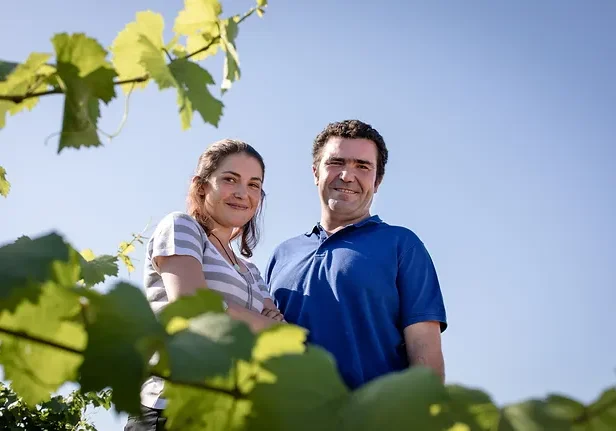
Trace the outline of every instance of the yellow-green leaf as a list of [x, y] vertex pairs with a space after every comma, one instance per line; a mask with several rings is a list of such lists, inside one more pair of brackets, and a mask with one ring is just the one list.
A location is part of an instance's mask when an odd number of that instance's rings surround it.
[[[0, 82], [0, 95], [4, 95], [19, 96], [42, 91], [48, 88], [47, 79], [54, 72], [54, 68], [45, 64], [51, 56], [51, 54], [35, 52], [30, 54], [25, 63], [19, 64], [3, 62], [3, 78]], [[35, 97], [26, 99], [19, 103], [4, 100], [0, 102], [0, 129], [4, 127], [5, 123], [5, 117], [7, 113], [14, 115], [24, 109], [32, 109], [38, 102], [38, 97]]]
[[179, 12], [174, 25], [174, 31], [180, 35], [186, 36], [186, 48], [189, 53], [194, 53], [209, 45], [209, 48], [190, 58], [199, 61], [210, 55], [214, 55], [217, 51], [218, 47], [218, 39], [219, 34], [218, 25], [218, 18], [222, 12], [222, 8], [218, 0], [185, 0], [183, 10]]
[[0, 166], [0, 195], [7, 197], [10, 190], [10, 183], [6, 178], [6, 171], [4, 168]]
[[[142, 62], [143, 55], [145, 50], [151, 47], [156, 51], [162, 55], [164, 22], [162, 15], [149, 11], [137, 12], [135, 21], [128, 24], [117, 36], [114, 40], [110, 50], [112, 54], [112, 61], [120, 80], [124, 80], [137, 78], [146, 75], [146, 70]], [[127, 92], [131, 89], [133, 85], [137, 88], [144, 88], [147, 84], [147, 82], [135, 84], [125, 84], [121, 86], [123, 91]], [[146, 39], [149, 43], [147, 47], [138, 42], [142, 39]]]

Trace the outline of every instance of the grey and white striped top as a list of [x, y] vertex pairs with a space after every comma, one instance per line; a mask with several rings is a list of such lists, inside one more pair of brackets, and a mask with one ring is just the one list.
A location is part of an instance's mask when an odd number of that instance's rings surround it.
[[[245, 259], [239, 257], [250, 271], [240, 275], [224, 258], [209, 239], [204, 230], [194, 218], [183, 212], [171, 212], [160, 221], [147, 245], [144, 273], [144, 282], [146, 295], [154, 312], [157, 313], [169, 303], [168, 296], [155, 260], [159, 256], [184, 255], [193, 257], [201, 263], [207, 287], [222, 294], [226, 302], [233, 302], [260, 313], [263, 308], [263, 301], [267, 298], [272, 299], [256, 266]], [[165, 402], [160, 396], [162, 389], [162, 381], [156, 378], [152, 378], [144, 383], [141, 395], [142, 404], [151, 408], [164, 408]]]

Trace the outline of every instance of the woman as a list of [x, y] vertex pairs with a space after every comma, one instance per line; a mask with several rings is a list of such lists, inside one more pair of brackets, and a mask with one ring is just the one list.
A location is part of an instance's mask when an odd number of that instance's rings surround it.
[[[145, 268], [145, 287], [148, 298], [155, 312], [181, 296], [193, 294], [196, 289], [206, 287], [222, 294], [226, 311], [232, 318], [246, 322], [254, 333], [284, 320], [267, 292], [265, 284], [256, 266], [235, 254], [230, 244], [232, 240], [239, 240], [241, 256], [250, 258], [259, 238], [257, 222], [262, 207], [264, 171], [264, 160], [252, 146], [239, 141], [226, 139], [213, 144], [200, 156], [196, 172], [192, 179], [187, 200], [187, 213], [176, 212], [169, 214], [160, 221], [147, 245]], [[161, 397], [163, 381], [152, 377], [143, 385], [141, 397], [142, 407], [142, 417], [129, 417], [125, 431], [163, 430], [165, 420], [162, 414], [166, 401]]]

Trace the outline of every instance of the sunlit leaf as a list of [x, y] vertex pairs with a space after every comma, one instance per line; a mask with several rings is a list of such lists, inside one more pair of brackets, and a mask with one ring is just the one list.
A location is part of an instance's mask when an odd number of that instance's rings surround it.
[[[49, 67], [45, 64], [51, 56], [50, 54], [34, 52], [30, 54], [28, 58], [24, 63], [20, 64], [5, 62], [0, 63], [1, 70], [0, 73], [0, 95], [20, 96], [35, 93], [47, 89], [46, 77], [53, 73], [53, 68]], [[0, 100], [0, 129], [4, 127], [6, 114], [10, 113], [14, 115], [24, 109], [32, 109], [38, 102], [38, 97], [34, 97], [23, 100], [20, 104], [9, 101]]]
[[[162, 15], [149, 11], [137, 12], [135, 21], [128, 24], [117, 36], [114, 40], [110, 50], [112, 54], [112, 61], [120, 80], [127, 80], [137, 78], [146, 75], [146, 69], [142, 63], [143, 53], [146, 48], [138, 41], [141, 39], [146, 39], [152, 47], [162, 55], [164, 22]], [[131, 89], [133, 85], [137, 88], [142, 88], [146, 86], [147, 82], [134, 84], [126, 84], [122, 85], [122, 91], [127, 92]]]
[[52, 282], [48, 282], [43, 286], [41, 296], [36, 304], [26, 301], [21, 302], [12, 314], [8, 309], [0, 313], [0, 327], [2, 331], [0, 335], [0, 362], [3, 366], [6, 379], [11, 380], [13, 388], [28, 404], [33, 405], [49, 398], [51, 393], [55, 391], [65, 382], [75, 380], [77, 369], [82, 360], [80, 355], [34, 341], [28, 338], [5, 334], [7, 330], [20, 333], [75, 350], [80, 351], [84, 348], [86, 340], [85, 332], [82, 326], [70, 320], [80, 312], [79, 299], [77, 295], [65, 288], [59, 287]]
[[0, 165], [0, 195], [7, 197], [10, 191], [10, 183], [6, 178], [6, 170], [2, 167]]
[[80, 33], [70, 35], [63, 33], [55, 36], [52, 41], [56, 51], [58, 75], [65, 87], [65, 99], [63, 123], [58, 152], [67, 147], [97, 146], [101, 145], [97, 130], [97, 124], [100, 113], [99, 107], [100, 101], [107, 103], [115, 97], [114, 80], [116, 73], [106, 59], [106, 51], [97, 41]]
[[467, 426], [469, 431], [490, 431], [495, 430], [499, 422], [501, 412], [488, 395], [480, 390], [467, 388], [457, 385], [450, 385], [447, 388], [449, 398], [447, 402], [442, 405], [445, 412], [449, 412], [454, 422], [463, 424]]
[[218, 22], [219, 17], [222, 12], [222, 8], [218, 0], [185, 0], [184, 5], [184, 9], [180, 11], [175, 21], [174, 27], [174, 31], [178, 34], [186, 36], [186, 48], [189, 53], [193, 53], [209, 45], [208, 49], [191, 58], [198, 61], [216, 53], [219, 45], [218, 40], [219, 35]]

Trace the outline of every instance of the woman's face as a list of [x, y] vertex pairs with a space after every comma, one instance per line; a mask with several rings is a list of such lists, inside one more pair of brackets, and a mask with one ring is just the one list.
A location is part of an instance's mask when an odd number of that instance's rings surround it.
[[254, 215], [260, 203], [262, 190], [263, 171], [257, 159], [245, 153], [240, 153], [227, 156], [223, 159], [218, 167], [212, 174], [204, 186], [205, 197], [204, 202], [204, 209], [217, 225], [227, 228], [236, 228], [244, 226]]

